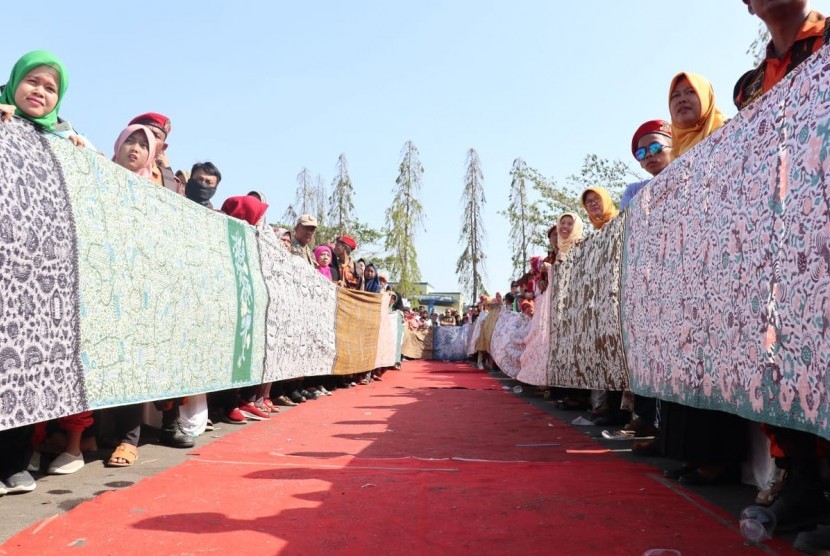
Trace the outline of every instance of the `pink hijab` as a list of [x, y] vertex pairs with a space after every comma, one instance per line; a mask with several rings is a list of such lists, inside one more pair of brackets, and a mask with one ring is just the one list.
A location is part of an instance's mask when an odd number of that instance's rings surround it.
[[318, 262], [318, 266], [317, 270], [323, 275], [330, 280], [332, 279], [331, 270], [329, 266], [319, 266], [319, 256], [324, 252], [328, 252], [330, 260], [332, 259], [332, 253], [331, 248], [327, 245], [321, 245], [314, 249], [313, 253], [316, 261]]
[[149, 154], [147, 162], [144, 167], [140, 168], [136, 173], [144, 178], [152, 180], [152, 169], [155, 162], [155, 157], [156, 141], [155, 137], [150, 129], [143, 125], [134, 124], [128, 126], [121, 132], [116, 140], [114, 148], [114, 154], [112, 160], [115, 161], [116, 156], [124, 142], [136, 131], [143, 131], [147, 137], [149, 148]]

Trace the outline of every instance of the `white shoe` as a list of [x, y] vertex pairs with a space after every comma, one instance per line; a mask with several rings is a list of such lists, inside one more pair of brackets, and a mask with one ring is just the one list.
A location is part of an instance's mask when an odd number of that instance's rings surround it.
[[41, 465], [41, 453], [38, 451], [34, 451], [30, 459], [27, 469], [30, 472], [39, 472]]
[[61, 475], [73, 474], [83, 468], [85, 463], [82, 454], [77, 456], [65, 452], [58, 455], [48, 468], [48, 474]]

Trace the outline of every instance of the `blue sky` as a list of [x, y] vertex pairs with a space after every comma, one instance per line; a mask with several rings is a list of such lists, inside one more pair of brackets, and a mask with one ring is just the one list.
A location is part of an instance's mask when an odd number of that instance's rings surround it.
[[[507, 289], [511, 272], [507, 219], [497, 213], [507, 205], [512, 161], [517, 157], [559, 181], [578, 170], [586, 153], [634, 163], [629, 150], [630, 136], [643, 120], [667, 116], [668, 84], [679, 70], [700, 73], [712, 80], [721, 110], [733, 116], [731, 93], [735, 80], [752, 65], [746, 51], [760, 25], [739, 0], [698, 0], [694, 2], [585, 0], [578, 2], [523, 1], [321, 2], [206, 2], [58, 3], [44, 10], [49, 16], [33, 18], [22, 2], [4, 9], [0, 73], [3, 80], [20, 54], [40, 47], [55, 52], [69, 68], [70, 84], [61, 113], [108, 155], [119, 132], [134, 115], [148, 111], [164, 112], [174, 121], [168, 151], [174, 168], [189, 168], [195, 161], [212, 160], [224, 173], [216, 201], [254, 189], [264, 191], [271, 206], [269, 221], [277, 219], [293, 199], [297, 175], [304, 166], [330, 184], [341, 152], [348, 157], [358, 218], [379, 227], [390, 203], [403, 143], [410, 139], [418, 146], [425, 171], [421, 198], [428, 217], [416, 240], [422, 277], [439, 290], [457, 290], [455, 264], [462, 247], [457, 243], [466, 151], [473, 146], [479, 153], [485, 178], [486, 286], [491, 293]], [[830, 0], [812, 2], [813, 8], [827, 14]]]

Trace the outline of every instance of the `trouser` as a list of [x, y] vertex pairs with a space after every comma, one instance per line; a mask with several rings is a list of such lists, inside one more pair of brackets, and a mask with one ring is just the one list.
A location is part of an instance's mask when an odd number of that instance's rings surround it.
[[33, 424], [24, 426], [0, 431], [0, 479], [4, 479], [16, 473], [26, 470], [33, 451], [32, 442], [32, 436], [35, 428]]

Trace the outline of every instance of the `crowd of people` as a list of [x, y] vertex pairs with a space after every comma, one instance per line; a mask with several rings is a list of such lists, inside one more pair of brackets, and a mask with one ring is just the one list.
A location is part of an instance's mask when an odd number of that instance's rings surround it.
[[[146, 419], [144, 404], [133, 404], [100, 411], [86, 411], [49, 422], [12, 428], [0, 432], [0, 495], [30, 492], [38, 486], [31, 473], [66, 475], [75, 473], [85, 466], [84, 454], [97, 450], [99, 442], [112, 443], [114, 448], [105, 464], [110, 467], [129, 467], [138, 460], [142, 426]], [[386, 368], [342, 376], [308, 377], [155, 402], [154, 406], [160, 413], [159, 443], [174, 448], [192, 448], [199, 434], [212, 429], [215, 421], [237, 425], [270, 419], [283, 406], [292, 406], [331, 395], [337, 388], [349, 388], [381, 380]], [[314, 215], [300, 215], [293, 229], [273, 228], [266, 223], [267, 202], [263, 194], [252, 190], [248, 195], [228, 197], [218, 211], [254, 226], [263, 234], [275, 234], [275, 240], [338, 286], [379, 294], [390, 289], [387, 276], [379, 272], [373, 263], [351, 257], [358, 246], [355, 239], [346, 233], [314, 247], [318, 224]], [[170, 117], [149, 111], [133, 118], [114, 140], [112, 160], [115, 164], [210, 210], [216, 210], [212, 203], [223, 178], [219, 168], [210, 161], [196, 163], [188, 170], [173, 171], [166, 153], [172, 128]], [[70, 123], [57, 115], [68, 86], [68, 73], [61, 61], [52, 53], [41, 50], [28, 53], [18, 60], [0, 94], [0, 125], [6, 125], [15, 117], [28, 121], [43, 133], [50, 133], [71, 141], [77, 147], [103, 154], [88, 139], [78, 135]], [[398, 303], [390, 306], [390, 311], [399, 308]]]
[[[597, 423], [622, 425], [632, 436], [657, 437], [636, 447], [639, 453], [661, 453], [679, 462], [666, 476], [685, 484], [717, 486], [738, 479], [738, 465], [745, 456], [748, 442], [747, 422], [734, 415], [635, 396], [632, 404], [626, 405], [618, 392], [555, 391], [560, 407], [590, 410]], [[771, 454], [781, 471], [778, 482], [758, 494], [757, 503], [770, 506], [778, 533], [810, 528], [830, 517], [830, 505], [825, 498], [823, 479], [828, 442], [814, 435], [780, 427], [765, 426]], [[677, 74], [668, 85], [669, 122], [658, 118], [641, 124], [631, 137], [630, 152], [645, 171], [654, 176], [728, 122], [719, 108], [713, 85], [703, 76], [685, 71]], [[824, 16], [810, 9], [809, 0], [742, 0], [767, 25], [771, 38], [763, 63], [738, 79], [732, 97], [739, 111], [747, 107], [830, 40], [830, 25]], [[70, 474], [84, 467], [83, 452], [97, 446], [99, 412], [86, 412], [49, 423], [0, 431], [0, 494], [31, 491], [37, 485], [29, 470], [42, 471], [41, 453], [58, 453], [45, 467], [47, 473]], [[171, 129], [170, 118], [150, 111], [131, 120], [115, 140], [112, 160], [118, 165], [209, 209], [223, 176], [212, 162], [199, 162], [188, 171], [173, 172], [166, 154]], [[566, 259], [571, 249], [582, 241], [586, 224], [578, 213], [566, 212], [548, 230], [549, 253], [531, 260], [531, 272], [512, 283], [508, 295], [482, 299], [462, 315], [449, 308], [442, 315], [422, 307], [404, 312], [407, 325], [414, 329], [472, 323], [492, 308], [522, 312], [531, 318], [553, 275], [549, 270]], [[55, 56], [42, 50], [26, 54], [16, 63], [0, 97], [0, 120], [6, 124], [14, 115], [29, 121], [40, 129], [68, 139], [79, 148], [97, 149], [57, 115], [68, 85], [67, 70]], [[352, 257], [358, 246], [354, 238], [345, 234], [316, 246], [317, 221], [313, 215], [301, 215], [292, 229], [273, 229], [285, 248], [341, 287], [377, 293], [389, 290], [388, 278], [370, 262]], [[308, 378], [219, 392], [209, 397], [212, 418], [235, 424], [267, 419], [280, 408], [329, 395], [333, 389], [380, 380], [383, 369], [357, 376]], [[143, 409], [140, 405], [108, 410], [116, 446], [106, 465], [120, 467], [132, 465], [137, 460]], [[579, 197], [591, 226], [598, 231], [620, 214], [648, 184], [648, 180], [628, 186], [617, 209], [610, 193], [602, 187], [587, 188]], [[194, 445], [194, 431], [183, 424], [182, 412], [191, 400], [182, 398], [155, 403], [162, 413], [160, 443], [184, 449]], [[264, 217], [268, 206], [262, 193], [255, 193], [228, 198], [219, 210], [270, 233]], [[830, 548], [830, 527], [823, 526], [799, 535], [796, 546], [811, 552]], [[403, 309], [402, 299], [394, 295], [392, 309]]]
[[[589, 411], [594, 425], [622, 425], [621, 435], [645, 439], [633, 445], [634, 454], [665, 456], [679, 463], [664, 474], [682, 484], [714, 487], [740, 480], [740, 463], [746, 459], [750, 440], [749, 422], [736, 415], [623, 393], [554, 388], [547, 390], [560, 408]], [[827, 469], [828, 442], [816, 435], [783, 427], [763, 425], [777, 470], [774, 481], [749, 502], [767, 507], [774, 520], [776, 533], [800, 532], [796, 538], [795, 547], [811, 554], [830, 549], [830, 506], [825, 495], [830, 492]], [[703, 76], [689, 72], [680, 72], [669, 82], [668, 107], [671, 121], [656, 119], [644, 123], [635, 130], [629, 147], [634, 158], [652, 178], [728, 122], [718, 105], [713, 85]], [[810, 9], [808, 0], [765, 1], [743, 0], [751, 13], [761, 18], [772, 37], [761, 65], [739, 77], [732, 93], [735, 106], [742, 111], [830, 40], [830, 25], [824, 15]], [[549, 270], [566, 259], [571, 248], [582, 241], [584, 222], [576, 212], [561, 214], [548, 233], [550, 249], [546, 257], [533, 257], [530, 273], [511, 283], [510, 293], [490, 299], [485, 296], [464, 316], [473, 322], [481, 315], [489, 315], [481, 328], [482, 336], [495, 310], [521, 311], [530, 316], [553, 275]], [[624, 191], [618, 209], [608, 191], [600, 186], [584, 190], [579, 199], [593, 229], [599, 230], [629, 206], [650, 180], [630, 184]], [[494, 365], [485, 350], [490, 343], [479, 336], [477, 343], [479, 368]]]

